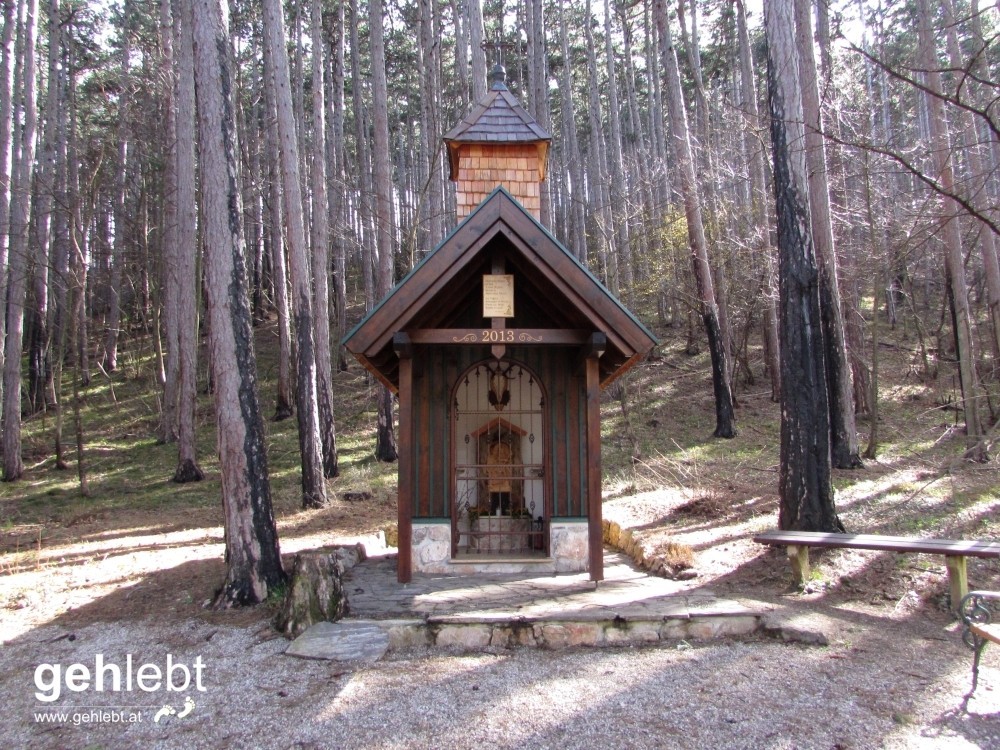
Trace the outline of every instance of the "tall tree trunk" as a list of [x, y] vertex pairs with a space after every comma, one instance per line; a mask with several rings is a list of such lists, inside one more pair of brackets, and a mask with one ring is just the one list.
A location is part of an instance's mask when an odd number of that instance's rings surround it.
[[771, 241], [771, 221], [765, 176], [765, 150], [756, 135], [760, 130], [760, 121], [752, 55], [743, 0], [736, 0], [740, 63], [740, 102], [745, 124], [743, 131], [744, 147], [749, 157], [748, 162], [750, 181], [751, 215], [751, 226], [755, 227], [755, 246], [764, 271], [763, 334], [766, 361], [771, 380], [771, 399], [776, 402], [780, 400], [781, 380], [780, 358], [778, 341], [777, 292], [774, 264], [775, 253]]
[[595, 216], [600, 234], [598, 241], [598, 256], [605, 283], [614, 294], [619, 290], [611, 195], [609, 188], [607, 158], [601, 122], [601, 106], [595, 41], [591, 27], [593, 19], [590, 0], [586, 1], [585, 31], [588, 72], [588, 101], [589, 135], [588, 182], [591, 192], [590, 203]]
[[673, 137], [676, 166], [684, 199], [690, 249], [701, 309], [700, 313], [706, 330], [711, 357], [716, 413], [715, 437], [731, 438], [736, 436], [734, 409], [727, 352], [719, 320], [702, 214], [676, 55], [672, 43], [663, 0], [657, 0], [655, 8], [661, 44], [662, 60], [666, 81], [665, 92]]
[[62, 28], [58, 0], [49, 0], [46, 4], [48, 51], [45, 102], [43, 113], [44, 124], [35, 179], [34, 225], [35, 239], [33, 246], [31, 306], [29, 310], [28, 400], [32, 413], [44, 410], [51, 383], [49, 348], [49, 292], [51, 281], [52, 240], [54, 225], [55, 185], [59, 177], [56, 173], [56, 156], [58, 145], [58, 127], [63, 115], [59, 111], [60, 71], [59, 64], [62, 51]]
[[321, 0], [311, 0], [312, 84], [312, 161], [311, 166], [312, 220], [312, 262], [318, 408], [319, 424], [322, 446], [322, 462], [324, 477], [331, 478], [338, 476], [336, 434], [333, 410], [332, 363], [329, 300], [329, 237], [326, 165], [326, 137], [323, 45]]
[[570, 183], [566, 198], [569, 202], [570, 222], [571, 229], [569, 234], [572, 251], [580, 262], [586, 265], [588, 261], [586, 235], [586, 188], [584, 180], [583, 159], [580, 149], [575, 114], [573, 95], [573, 78], [565, 10], [564, 6], [559, 4], [560, 42], [563, 59], [563, 78], [561, 87], [563, 120], [563, 140], [562, 149], [568, 156]]
[[22, 41], [18, 46], [21, 52], [17, 63], [21, 70], [20, 88], [17, 92], [19, 104], [15, 112], [15, 122], [22, 122], [14, 139], [14, 155], [12, 159], [12, 171], [8, 273], [9, 273], [3, 382], [4, 405], [2, 418], [3, 446], [3, 481], [15, 481], [23, 475], [21, 451], [21, 365], [24, 310], [26, 296], [29, 219], [31, 211], [31, 188], [35, 151], [37, 116], [35, 59], [36, 55], [38, 0], [26, 0], [24, 21], [19, 32]]
[[345, 65], [344, 36], [346, 32], [344, 3], [340, 1], [337, 5], [334, 27], [329, 34], [334, 39], [332, 52], [329, 56], [328, 103], [331, 116], [328, 121], [328, 162], [332, 167], [328, 181], [333, 187], [329, 202], [330, 219], [329, 224], [333, 235], [334, 253], [334, 278], [336, 326], [335, 334], [337, 365], [338, 370], [347, 370], [347, 353], [341, 342], [347, 331], [347, 297], [346, 290], [347, 256], [346, 240], [343, 229], [347, 187], [345, 168], [346, 157], [344, 145], [345, 129], [345, 100], [344, 87]]
[[968, 458], [981, 462], [987, 460], [986, 447], [981, 441], [983, 433], [979, 406], [981, 399], [975, 365], [975, 357], [960, 229], [957, 217], [960, 213], [957, 201], [950, 197], [955, 186], [946, 116], [941, 96], [942, 87], [933, 34], [930, 24], [931, 13], [928, 0], [918, 0], [919, 65], [925, 72], [925, 99], [929, 113], [930, 143], [937, 180], [944, 194], [939, 199], [942, 243], [944, 248], [961, 389], [967, 436]]
[[470, 39], [472, 90], [472, 103], [479, 103], [487, 94], [487, 71], [485, 50], [483, 48], [484, 32], [481, 0], [466, 0], [465, 5], [468, 16], [467, 21]]
[[[995, 361], [1000, 362], [1000, 266], [998, 262], [996, 240], [993, 232], [984, 221], [976, 219], [977, 237], [985, 275], [991, 349]], [[983, 203], [981, 196], [985, 194], [989, 171], [983, 163], [979, 135], [972, 117], [967, 111], [960, 111], [957, 116], [957, 122], [962, 132], [962, 152], [966, 159], [972, 184], [962, 191], [973, 205]], [[945, 12], [946, 36], [951, 66], [955, 71], [963, 70], [965, 66], [960, 49], [952, 0], [942, 0], [942, 6]], [[980, 84], [974, 83], [971, 87], [972, 98], [976, 105], [986, 111], [989, 105], [982, 93]], [[989, 75], [988, 70], [976, 69], [975, 73]], [[973, 67], [979, 68], [985, 61]]]
[[844, 531], [835, 509], [832, 487], [828, 399], [817, 264], [812, 239], [799, 67], [795, 43], [794, 0], [766, 0], [764, 7], [768, 57], [768, 80], [778, 233], [780, 304], [780, 343], [782, 367], [779, 528], [819, 531]]
[[611, 196], [612, 206], [620, 213], [614, 218], [615, 243], [617, 251], [620, 256], [619, 263], [620, 288], [623, 292], [625, 300], [630, 304], [633, 300], [633, 264], [628, 219], [630, 208], [626, 199], [622, 144], [617, 72], [612, 41], [613, 37], [609, 0], [604, 0], [605, 51], [607, 60], [610, 136], [610, 145], [608, 155], [608, 163], [611, 179]]
[[[183, 13], [179, 13], [177, 53], [178, 69], [176, 94], [177, 108], [177, 213], [178, 219], [176, 261], [178, 332], [177, 336], [178, 358], [178, 463], [173, 480], [180, 483], [202, 480], [205, 476], [197, 463], [196, 432], [198, 331], [199, 327], [197, 258], [198, 252], [195, 146], [196, 131], [194, 117], [196, 100], [192, 19]], [[185, 0], [182, 8], [187, 8], [190, 0]]]
[[296, 402], [302, 473], [302, 505], [307, 508], [324, 507], [328, 502], [323, 470], [317, 391], [316, 359], [310, 266], [305, 237], [298, 143], [292, 108], [292, 98], [283, 15], [280, 0], [263, 0], [265, 43], [269, 47], [273, 71], [283, 202], [290, 274], [292, 283], [292, 306], [294, 317], [297, 355]]
[[276, 132], [272, 121], [276, 116], [274, 93], [273, 64], [269, 45], [263, 46], [264, 96], [265, 143], [268, 168], [268, 200], [269, 218], [268, 225], [274, 301], [278, 319], [279, 347], [278, 374], [274, 420], [280, 421], [293, 415], [294, 388], [292, 372], [293, 356], [291, 332], [291, 314], [288, 296], [288, 283], [284, 241], [281, 181], [279, 175], [280, 168]]
[[264, 432], [257, 392], [253, 334], [242, 223], [237, 157], [235, 105], [232, 99], [233, 77], [229, 52], [228, 16], [218, 0], [194, 0], [192, 14], [188, 0], [184, 0], [185, 16], [193, 19], [203, 217], [205, 244], [206, 298], [208, 311], [225, 527], [227, 576], [214, 601], [219, 608], [265, 601], [270, 591], [287, 581], [281, 562], [276, 526], [272, 511]]
[[[11, 155], [14, 145], [12, 124], [12, 105], [14, 93], [14, 77], [15, 38], [20, 16], [18, 2], [11, 1], [3, 3], [3, 21], [2, 48], [0, 52], [0, 300], [6, 300], [9, 277], [7, 272], [10, 232], [10, 210], [12, 167]], [[2, 343], [5, 339], [6, 323], [5, 304], [0, 301], [0, 373], [3, 369], [4, 356]], [[0, 422], [2, 420], [3, 387], [0, 381]]]
[[818, 83], [813, 44], [813, 33], [809, 0], [795, 0], [796, 31], [803, 112], [805, 120], [805, 139], [813, 245], [818, 260], [821, 309], [826, 355], [827, 383], [830, 402], [831, 455], [834, 468], [849, 469], [862, 467], [856, 429], [851, 371], [847, 357], [843, 318], [837, 273], [837, 262], [831, 214], [831, 206], [821, 121]]
[[171, 0], [160, 0], [160, 29], [162, 92], [165, 121], [165, 161], [163, 171], [163, 190], [164, 194], [161, 277], [162, 301], [162, 320], [166, 346], [164, 369], [164, 382], [159, 439], [166, 444], [177, 440], [177, 404], [180, 375], [179, 350], [179, 337], [180, 317], [178, 297], [178, 257], [179, 247], [177, 189], [177, 86], [174, 51], [175, 24], [179, 27], [179, 7], [175, 13], [171, 8]]
[[[384, 42], [382, 29], [383, 13], [381, 0], [371, 0], [369, 5], [371, 34], [372, 92], [374, 107], [374, 140], [373, 147], [376, 231], [379, 269], [377, 281], [377, 297], [382, 300], [389, 292], [393, 281], [393, 231], [390, 212], [391, 192], [391, 179], [389, 163], [389, 140]], [[398, 457], [393, 426], [392, 395], [384, 385], [379, 385], [378, 422], [375, 455], [379, 461], [394, 461]]]
[[125, 258], [126, 227], [129, 222], [126, 216], [126, 199], [130, 146], [128, 107], [132, 98], [129, 92], [132, 24], [130, 0], [125, 0], [122, 10], [123, 20], [123, 41], [119, 79], [120, 90], [117, 129], [117, 160], [115, 177], [113, 207], [115, 227], [113, 245], [110, 262], [109, 307], [106, 319], [106, 329], [101, 358], [101, 364], [107, 373], [117, 370], [118, 346], [121, 324], [121, 296]]

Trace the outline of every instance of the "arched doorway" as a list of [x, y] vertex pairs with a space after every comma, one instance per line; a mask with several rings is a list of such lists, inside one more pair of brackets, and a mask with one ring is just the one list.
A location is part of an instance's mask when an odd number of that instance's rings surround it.
[[452, 399], [453, 458], [452, 551], [454, 558], [491, 556], [508, 557], [544, 557], [548, 555], [548, 525], [550, 504], [547, 497], [545, 436], [546, 429], [544, 388], [535, 374], [519, 361], [494, 359], [474, 364], [457, 380]]

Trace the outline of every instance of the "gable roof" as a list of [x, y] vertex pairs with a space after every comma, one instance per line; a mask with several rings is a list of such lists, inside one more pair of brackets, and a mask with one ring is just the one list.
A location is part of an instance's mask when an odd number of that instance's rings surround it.
[[584, 266], [502, 187], [497, 187], [436, 249], [429, 254], [345, 337], [343, 344], [361, 363], [394, 391], [398, 384], [398, 359], [393, 348], [393, 334], [417, 329], [448, 327], [448, 316], [455, 313], [477, 288], [479, 273], [487, 272], [494, 250], [501, 247], [510, 266], [521, 275], [533, 299], [554, 322], [553, 328], [582, 329], [606, 334], [608, 343], [600, 362], [602, 388], [618, 378], [658, 343], [652, 333], [610, 293]]

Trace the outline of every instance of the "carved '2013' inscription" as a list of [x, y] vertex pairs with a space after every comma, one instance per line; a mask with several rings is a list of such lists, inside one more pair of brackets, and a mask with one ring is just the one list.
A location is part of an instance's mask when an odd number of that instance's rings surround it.
[[510, 329], [484, 329], [481, 334], [481, 340], [485, 343], [508, 343], [514, 341], [514, 330]]
[[502, 344], [519, 342], [523, 343], [530, 342], [543, 342], [543, 336], [534, 336], [525, 332], [514, 329], [482, 329], [478, 332], [470, 332], [460, 336], [452, 336], [452, 343], [475, 343]]

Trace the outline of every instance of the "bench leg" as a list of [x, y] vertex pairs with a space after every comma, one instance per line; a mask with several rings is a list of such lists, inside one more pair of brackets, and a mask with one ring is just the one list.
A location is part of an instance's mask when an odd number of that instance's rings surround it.
[[809, 556], [809, 549], [805, 546], [788, 545], [786, 549], [787, 555], [791, 564], [795, 583], [800, 586], [805, 584], [810, 575]]
[[949, 575], [950, 591], [950, 605], [953, 611], [957, 611], [959, 604], [968, 592], [968, 588], [966, 558], [962, 556], [947, 555], [945, 559], [946, 564]]

